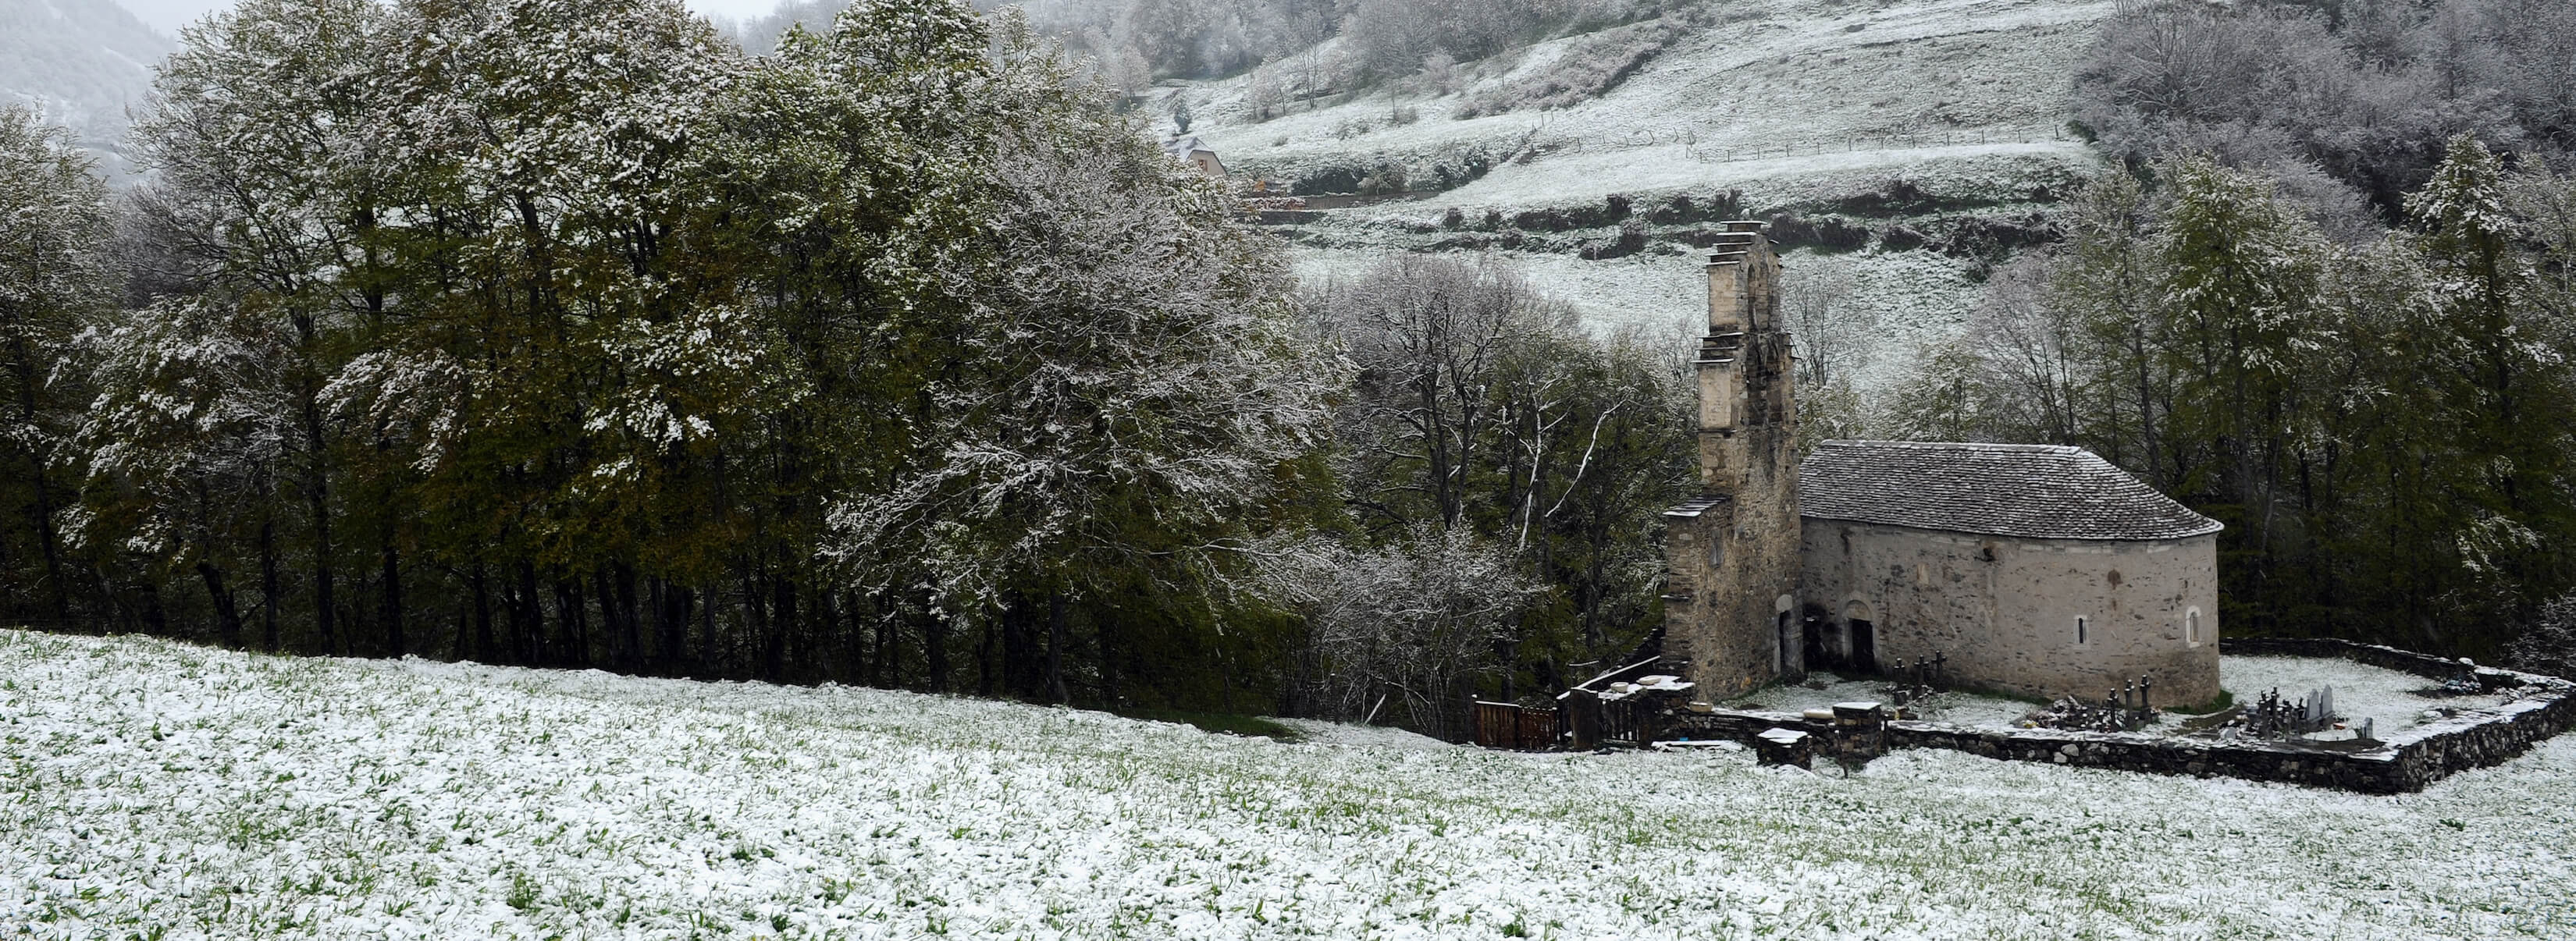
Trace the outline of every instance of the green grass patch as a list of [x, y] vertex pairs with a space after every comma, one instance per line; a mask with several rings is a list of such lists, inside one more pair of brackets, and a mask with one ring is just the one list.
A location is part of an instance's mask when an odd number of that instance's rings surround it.
[[2217, 713], [2232, 707], [2235, 701], [2232, 692], [2223, 689], [2214, 699], [2202, 703], [2173, 706], [2159, 707], [2160, 711], [2182, 715], [2203, 716]]
[[1302, 737], [1294, 729], [1268, 718], [1254, 716], [1180, 710], [1131, 707], [1108, 710], [1113, 714], [1132, 719], [1188, 724], [1210, 732], [1243, 736], [1268, 737], [1285, 742], [1299, 741]]

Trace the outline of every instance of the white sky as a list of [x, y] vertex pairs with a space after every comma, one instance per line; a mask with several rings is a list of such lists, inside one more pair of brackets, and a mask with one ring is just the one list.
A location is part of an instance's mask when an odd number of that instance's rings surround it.
[[[164, 33], [175, 37], [180, 27], [218, 9], [231, 7], [231, 0], [116, 0], [147, 24]], [[703, 15], [717, 16], [738, 20], [769, 14], [775, 7], [778, 0], [685, 0], [687, 7]]]

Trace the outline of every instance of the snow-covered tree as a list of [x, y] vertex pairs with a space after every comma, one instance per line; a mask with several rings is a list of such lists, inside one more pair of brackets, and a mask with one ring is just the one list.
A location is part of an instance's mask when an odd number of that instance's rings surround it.
[[218, 637], [229, 646], [243, 641], [239, 572], [246, 542], [258, 568], [262, 643], [277, 648], [280, 590], [274, 499], [276, 471], [299, 433], [288, 376], [293, 338], [281, 325], [213, 297], [165, 298], [93, 329], [82, 338], [83, 365], [97, 393], [75, 435], [90, 482], [75, 537], [103, 552], [138, 558], [200, 582], [216, 614]]
[[0, 465], [7, 481], [0, 492], [0, 610], [65, 617], [71, 585], [55, 514], [70, 503], [62, 474], [70, 456], [61, 448], [76, 402], [78, 378], [56, 375], [59, 354], [113, 298], [110, 264], [103, 251], [114, 233], [103, 184], [65, 130], [43, 124], [33, 110], [14, 105], [0, 108], [0, 364]]
[[[1204, 592], [1208, 566], [1227, 564], [1224, 546], [1273, 494], [1280, 468], [1314, 448], [1324, 429], [1324, 373], [1294, 331], [1281, 265], [1267, 243], [1236, 225], [1234, 199], [1159, 152], [1137, 130], [1095, 111], [1032, 109], [991, 127], [984, 185], [992, 212], [969, 253], [940, 261], [927, 303], [943, 309], [930, 337], [947, 351], [906, 421], [904, 450], [882, 489], [843, 500], [832, 513], [846, 560], [879, 588], [924, 591], [946, 610], [1000, 619], [1013, 693], [1062, 697], [1067, 602], [1100, 600], [1129, 573], [1149, 573], [1160, 589], [1185, 596]], [[1032, 55], [994, 79], [1033, 97], [1063, 86], [1061, 66]], [[1047, 620], [1043, 671], [1009, 669], [1033, 663], [1037, 618]]]
[[379, 59], [371, 41], [383, 18], [383, 8], [365, 0], [251, 0], [184, 30], [180, 50], [165, 63], [136, 132], [148, 162], [160, 172], [157, 201], [228, 302], [276, 322], [294, 338], [284, 355], [286, 406], [299, 423], [281, 474], [301, 497], [313, 592], [309, 608], [325, 648], [339, 647], [342, 614], [335, 528], [342, 511], [335, 501], [337, 429], [328, 422], [320, 395], [364, 321], [382, 315], [390, 297], [374, 228], [383, 215], [385, 184], [371, 158], [368, 132], [386, 113], [368, 80]]
[[1375, 547], [1354, 547], [1320, 535], [1273, 540], [1256, 555], [1260, 589], [1298, 613], [1307, 626], [1310, 669], [1299, 692], [1310, 710], [1344, 721], [1402, 720], [1403, 726], [1452, 739], [1463, 734], [1469, 700], [1510, 669], [1501, 652], [1519, 622], [1542, 598], [1546, 588], [1528, 577], [1508, 549], [1467, 531], [1423, 525]]

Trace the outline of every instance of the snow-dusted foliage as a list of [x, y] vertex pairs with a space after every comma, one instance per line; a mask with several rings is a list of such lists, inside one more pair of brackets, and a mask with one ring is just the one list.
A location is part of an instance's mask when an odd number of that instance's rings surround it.
[[943, 688], [956, 680], [949, 636], [1006, 625], [971, 661], [985, 690], [997, 662], [1018, 694], [1112, 697], [1109, 636], [1138, 596], [1167, 618], [1164, 642], [1205, 657], [1244, 546], [1330, 502], [1319, 472], [1336, 372], [1298, 326], [1277, 248], [1241, 225], [1235, 199], [1162, 153], [1021, 20], [946, 0], [865, 0], [751, 58], [671, 0], [414, 0], [309, 4], [253, 0], [190, 29], [140, 127], [159, 176], [133, 203], [134, 309], [104, 319], [80, 346], [45, 340], [96, 393], [73, 453], [46, 464], [85, 482], [78, 507], [31, 515], [75, 526], [92, 615], [237, 641], [255, 611], [262, 641], [305, 649], [878, 680]]
[[[1623, 652], [1651, 626], [1662, 569], [1657, 516], [1687, 485], [1689, 385], [1680, 380], [1676, 338], [1650, 333], [1596, 339], [1575, 329], [1567, 305], [1540, 294], [1502, 263], [1404, 256], [1312, 293], [1307, 301], [1321, 330], [1358, 372], [1337, 412], [1334, 472], [1351, 490], [1352, 520], [1389, 553], [1376, 567], [1457, 550], [1454, 533], [1462, 530], [1517, 557], [1527, 575], [1548, 589], [1519, 612], [1502, 614], [1490, 657], [1458, 662], [1494, 673], [1485, 694], [1509, 698], [1566, 683], [1569, 664]], [[1358, 718], [1345, 687], [1334, 687], [1322, 698], [1337, 715]], [[1319, 596], [1341, 590], [1316, 583]], [[1497, 598], [1516, 593], [1498, 582]]]
[[2508, 651], [2512, 661], [2519, 669], [2576, 678], [2576, 593], [2546, 601], [2522, 628]]
[[927, 576], [929, 592], [955, 608], [1002, 604], [1007, 591], [1088, 593], [1104, 589], [1103, 576], [1137, 564], [1179, 572], [1273, 496], [1272, 470], [1312, 450], [1321, 438], [1329, 372], [1315, 371], [1291, 320], [1280, 268], [1255, 239], [1224, 224], [1231, 200], [1206, 184], [1180, 179], [1185, 169], [1115, 123], [1036, 128], [997, 147], [992, 238], [979, 255], [946, 263], [933, 272], [942, 299], [958, 305], [952, 359], [926, 387], [929, 408], [911, 429], [915, 449], [884, 490], [842, 502], [832, 514], [845, 548], [838, 551], [880, 580]]
[[[284, 366], [291, 361], [292, 338], [280, 326], [212, 297], [165, 298], [94, 329], [83, 337], [79, 350], [94, 396], [73, 439], [86, 457], [87, 497], [68, 536], [105, 552], [185, 571], [201, 581], [216, 614], [218, 633], [227, 644], [244, 640], [239, 588], [226, 571], [233, 546], [258, 542], [265, 571], [274, 578], [274, 508], [279, 470], [298, 432]], [[263, 640], [274, 647], [277, 611], [262, 604]]]
[[0, 530], [0, 612], [62, 617], [71, 591], [55, 516], [71, 502], [63, 467], [72, 456], [62, 447], [78, 408], [79, 377], [61, 375], [58, 355], [110, 301], [110, 262], [102, 250], [112, 226], [102, 182], [93, 174], [90, 160], [75, 149], [69, 131], [43, 123], [33, 110], [15, 105], [0, 108], [0, 469], [0, 510], [33, 524]]
[[1546, 588], [1529, 577], [1508, 551], [1463, 528], [1441, 530], [1426, 523], [1374, 547], [1354, 548], [1317, 535], [1278, 541], [1255, 554], [1260, 588], [1295, 610], [1308, 626], [1307, 655], [1314, 659], [1311, 688], [1300, 692], [1317, 712], [1354, 721], [1401, 720], [1405, 727], [1448, 738], [1464, 737], [1465, 703], [1477, 694], [1480, 679], [1510, 666], [1502, 662], [1516, 629]]
[[2067, 246], [1996, 274], [1968, 342], [1933, 350], [1898, 399], [1897, 418], [1913, 435], [2083, 443], [2230, 526], [2221, 538], [2230, 632], [2351, 635], [2485, 656], [2500, 654], [2539, 600], [2564, 594], [2576, 576], [2558, 545], [2576, 533], [2569, 478], [2576, 470], [2576, 307], [2566, 301], [2568, 178], [2538, 166], [2514, 169], [2477, 139], [2456, 136], [2425, 187], [2407, 199], [2410, 228], [2357, 246], [2336, 241], [2274, 180], [2205, 154], [2156, 164], [2151, 179], [2112, 170], [2077, 197]]

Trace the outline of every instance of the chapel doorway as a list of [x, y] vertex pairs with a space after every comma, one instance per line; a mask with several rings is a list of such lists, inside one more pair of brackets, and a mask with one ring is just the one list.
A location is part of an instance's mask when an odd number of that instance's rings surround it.
[[1851, 668], [1857, 672], [1871, 675], [1879, 671], [1875, 656], [1874, 623], [1864, 618], [1854, 618], [1849, 621], [1851, 648]]

